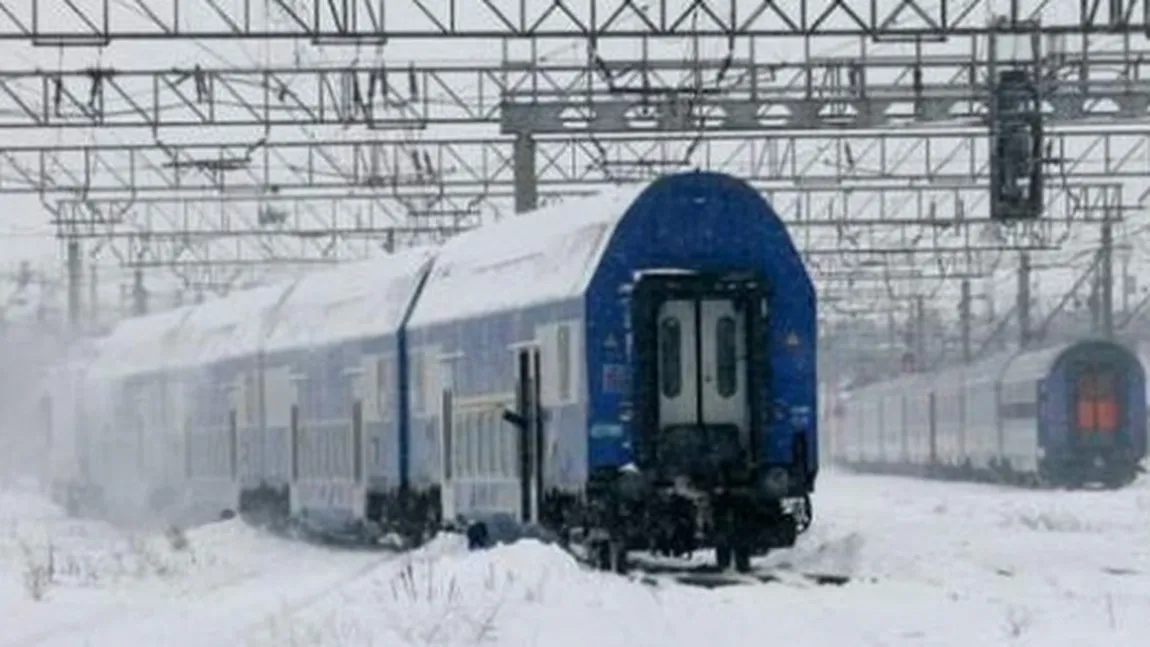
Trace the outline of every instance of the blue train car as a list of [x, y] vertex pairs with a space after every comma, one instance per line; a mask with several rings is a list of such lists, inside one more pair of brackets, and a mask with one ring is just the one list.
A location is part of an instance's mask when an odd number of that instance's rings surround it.
[[1117, 488], [1135, 479], [1147, 449], [1146, 386], [1144, 369], [1138, 355], [1118, 343], [1100, 340], [1087, 340], [1023, 352], [1007, 352], [974, 364], [953, 367], [933, 374], [913, 375], [856, 389], [843, 397], [834, 460], [847, 465], [887, 471], [897, 471], [1078, 487], [1095, 482]]
[[[745, 182], [717, 173], [688, 173], [511, 218], [459, 235], [442, 246], [345, 266], [190, 309], [185, 314], [149, 317], [123, 327], [103, 341], [88, 369], [88, 391], [137, 389], [154, 403], [155, 412], [132, 428], [183, 457], [181, 506], [199, 509], [232, 498], [243, 514], [301, 519], [317, 526], [399, 531], [417, 540], [446, 522], [463, 520], [475, 530], [493, 516], [511, 516], [591, 544], [604, 566], [619, 565], [629, 549], [652, 548], [675, 553], [716, 545], [720, 561], [746, 568], [752, 553], [791, 544], [808, 523], [818, 461], [815, 291], [780, 218]], [[125, 365], [115, 350], [133, 345], [142, 325], [154, 351]], [[116, 413], [95, 416], [121, 427]], [[149, 480], [172, 488], [172, 478]]]
[[373, 528], [409, 532], [408, 520], [435, 518], [426, 495], [412, 498], [404, 480], [406, 465], [399, 451], [407, 424], [403, 401], [405, 342], [404, 323], [414, 305], [433, 258], [433, 250], [413, 248], [377, 260], [355, 263], [304, 276], [289, 288], [266, 325], [259, 366], [264, 404], [265, 454], [269, 469], [264, 481], [270, 485], [252, 504], [288, 511], [314, 528], [356, 529], [369, 523]]
[[408, 324], [412, 378], [412, 482], [440, 486], [445, 515], [506, 512], [591, 541], [604, 563], [616, 563], [627, 549], [643, 547], [678, 552], [715, 544], [723, 563], [732, 557], [744, 567], [752, 551], [792, 544], [805, 512], [783, 506], [789, 498], [805, 502], [817, 474], [815, 295], [809, 277], [781, 222], [761, 196], [743, 182], [718, 174], [690, 173], [512, 219], [460, 236], [443, 246]]

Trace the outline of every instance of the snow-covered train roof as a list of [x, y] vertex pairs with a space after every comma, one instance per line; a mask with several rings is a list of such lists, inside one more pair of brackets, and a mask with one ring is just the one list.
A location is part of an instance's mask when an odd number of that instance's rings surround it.
[[976, 362], [951, 366], [922, 377], [938, 388], [956, 388], [961, 384], [993, 384], [1002, 378], [1005, 370], [1009, 367], [1018, 355], [1018, 351], [1014, 348], [996, 353]]
[[410, 320], [412, 326], [429, 325], [489, 313], [516, 309], [528, 304], [555, 302], [575, 297], [583, 292], [615, 227], [635, 200], [650, 184], [642, 184], [615, 188], [592, 198], [555, 205], [463, 233], [448, 241], [437, 255], [435, 264]]
[[392, 335], [399, 329], [434, 254], [434, 248], [417, 248], [402, 251], [384, 258], [346, 264], [334, 269], [306, 275], [295, 284], [281, 306], [273, 313], [264, 347], [268, 353], [313, 345], [319, 342], [329, 343], [372, 335]]
[[95, 374], [113, 376], [212, 363], [264, 350], [274, 352], [349, 339], [359, 336], [394, 334], [408, 309], [435, 250], [421, 248], [345, 265], [272, 285], [236, 292], [224, 298], [121, 322], [110, 334], [97, 342], [89, 369]]
[[191, 366], [234, 358], [258, 352], [267, 324], [275, 309], [291, 288], [291, 283], [278, 283], [273, 285], [245, 290], [225, 298], [207, 302], [194, 309], [185, 322], [167, 365], [172, 367]]
[[1050, 372], [1058, 358], [1069, 348], [1082, 342], [1062, 343], [1017, 354], [1011, 359], [1002, 376], [1002, 382], [1007, 383], [1031, 383], [1046, 376]]
[[[411, 250], [300, 277], [281, 284], [234, 293], [225, 298], [181, 310], [123, 322], [98, 345], [94, 369], [119, 374], [205, 364], [263, 350], [273, 352], [360, 337], [392, 334], [399, 328], [406, 313], [411, 310], [410, 326], [427, 325], [576, 298], [584, 293], [600, 265], [619, 224], [655, 181], [616, 188], [589, 199], [556, 205], [461, 233], [439, 247]], [[771, 256], [779, 271], [803, 267], [778, 219], [771, 213], [766, 229], [779, 232], [791, 253], [784, 261]], [[812, 289], [804, 271], [796, 287]], [[793, 307], [804, 313], [806, 291]]]
[[111, 333], [95, 342], [88, 350], [91, 360], [87, 367], [95, 374], [114, 376], [144, 371], [161, 366], [161, 362], [173, 354], [178, 343], [186, 320], [193, 314], [195, 307], [187, 306], [147, 316], [127, 319], [119, 323]]

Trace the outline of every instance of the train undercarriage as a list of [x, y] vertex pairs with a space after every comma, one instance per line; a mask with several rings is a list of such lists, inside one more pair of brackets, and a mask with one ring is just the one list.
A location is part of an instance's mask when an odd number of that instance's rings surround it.
[[812, 517], [810, 498], [804, 495], [780, 498], [761, 488], [741, 487], [702, 490], [694, 489], [683, 483], [667, 485], [646, 480], [634, 470], [624, 470], [611, 475], [603, 473], [592, 479], [584, 497], [578, 497], [554, 492], [545, 498], [541, 514], [542, 525], [555, 532], [562, 543], [581, 548], [589, 562], [603, 570], [625, 572], [629, 569], [628, 552], [641, 551], [669, 557], [686, 557], [699, 550], [715, 549], [717, 568], [725, 570], [732, 567], [741, 572], [750, 571], [750, 559], [774, 549], [792, 547], [797, 537], [809, 527]]

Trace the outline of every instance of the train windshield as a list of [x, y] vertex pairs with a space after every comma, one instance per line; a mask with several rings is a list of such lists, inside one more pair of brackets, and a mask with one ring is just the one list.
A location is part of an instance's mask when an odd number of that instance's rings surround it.
[[1113, 368], [1092, 363], [1084, 365], [1080, 370], [1075, 383], [1075, 394], [1073, 400], [1075, 408], [1074, 415], [1076, 431], [1084, 438], [1101, 438], [1110, 437], [1118, 430], [1121, 415], [1118, 394], [1118, 380]]

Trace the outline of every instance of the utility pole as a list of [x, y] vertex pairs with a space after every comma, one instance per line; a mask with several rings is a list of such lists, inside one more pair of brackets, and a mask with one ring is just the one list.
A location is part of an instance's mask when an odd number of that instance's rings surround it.
[[66, 244], [68, 320], [70, 332], [75, 335], [80, 333], [82, 269], [80, 254], [80, 245], [78, 240], [70, 239]]
[[147, 314], [148, 310], [147, 296], [147, 292], [144, 286], [143, 275], [143, 270], [138, 267], [134, 271], [134, 277], [132, 295], [132, 300], [133, 306], [132, 311], [134, 316], [141, 316]]
[[1112, 338], [1114, 334], [1113, 317], [1113, 252], [1112, 225], [1110, 215], [1110, 205], [1106, 204], [1104, 208], [1101, 229], [1098, 270], [1099, 297], [1097, 301], [1100, 312], [1097, 319], [1100, 323], [1100, 334], [1106, 338]]
[[1122, 304], [1121, 311], [1124, 319], [1130, 315], [1130, 294], [1137, 288], [1133, 277], [1130, 272], [1130, 255], [1128, 252], [1123, 256], [1122, 263]]
[[1030, 306], [1031, 302], [1030, 289], [1030, 256], [1026, 251], [1020, 252], [1018, 277], [1017, 298], [1017, 303], [1020, 343], [1022, 349], [1027, 348], [1031, 342], [1031, 317]]
[[89, 314], [90, 324], [94, 330], [99, 322], [98, 278], [96, 262], [93, 259], [89, 267]]
[[926, 351], [925, 328], [925, 299], [923, 295], [916, 295], [914, 302], [914, 330], [915, 344], [914, 348], [915, 358], [915, 370], [920, 371], [925, 370], [925, 357]]
[[536, 168], [536, 145], [531, 133], [521, 132], [516, 135], [513, 152], [514, 178], [514, 206], [516, 214], [536, 210], [538, 203], [538, 190]]
[[962, 278], [961, 285], [960, 317], [962, 358], [964, 363], [969, 363], [972, 359], [971, 334], [972, 317], [971, 290], [970, 278]]

